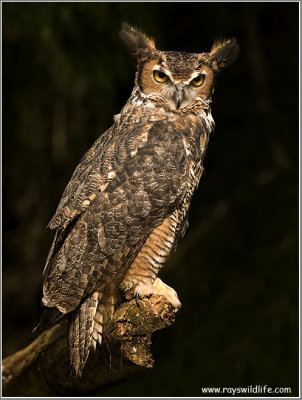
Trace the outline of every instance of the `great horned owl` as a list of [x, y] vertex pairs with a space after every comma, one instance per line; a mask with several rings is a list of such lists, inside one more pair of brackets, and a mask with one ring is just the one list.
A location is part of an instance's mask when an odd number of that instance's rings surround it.
[[44, 268], [43, 305], [57, 310], [60, 316], [68, 314], [69, 355], [72, 370], [77, 375], [81, 375], [91, 347], [101, 344], [103, 327], [112, 316], [119, 292], [126, 292], [127, 298], [148, 296], [155, 294], [164, 296], [177, 310], [181, 304], [175, 291], [160, 280], [157, 275], [187, 225], [187, 215], [192, 195], [198, 184], [203, 171], [203, 160], [210, 133], [213, 129], [214, 123], [211, 113], [211, 99], [217, 74], [235, 60], [239, 50], [236, 39], [216, 42], [209, 53], [191, 53], [157, 50], [152, 39], [125, 23], [120, 33], [121, 37], [138, 61], [134, 88], [129, 99], [119, 114], [114, 117], [114, 123], [93, 145], [81, 160], [64, 192], [55, 214], [48, 226], [57, 231]]

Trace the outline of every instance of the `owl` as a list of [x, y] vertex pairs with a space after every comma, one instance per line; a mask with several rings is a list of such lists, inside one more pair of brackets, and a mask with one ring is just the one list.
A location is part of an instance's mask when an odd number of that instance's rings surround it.
[[186, 229], [188, 212], [192, 196], [203, 172], [203, 161], [209, 137], [214, 125], [211, 113], [211, 102], [215, 80], [220, 71], [231, 64], [237, 56], [239, 49], [236, 39], [215, 42], [209, 53], [192, 53], [157, 50], [153, 40], [124, 22], [120, 35], [138, 62], [133, 91], [119, 114], [114, 116], [113, 125], [98, 138], [82, 159], [71, 177], [49, 226], [55, 233], [43, 273], [43, 306], [55, 311], [50, 324], [65, 316], [68, 318], [68, 339], [70, 366], [73, 374], [80, 377], [91, 349], [102, 343], [102, 331], [112, 316], [119, 299], [141, 298], [153, 295], [163, 296], [177, 311], [181, 305], [176, 292], [156, 276]]

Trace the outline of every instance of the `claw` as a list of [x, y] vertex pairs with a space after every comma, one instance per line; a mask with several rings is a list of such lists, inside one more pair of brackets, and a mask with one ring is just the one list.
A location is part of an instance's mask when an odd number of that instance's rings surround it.
[[139, 292], [137, 292], [136, 295], [136, 303], [138, 307], [139, 309], [140, 307], [140, 305], [139, 300], [140, 302]]
[[181, 304], [178, 298], [176, 291], [172, 288], [167, 285], [163, 282], [162, 282], [160, 278], [156, 278], [154, 282], [143, 282], [137, 286], [134, 292], [135, 293], [136, 303], [138, 307], [140, 307], [139, 300], [145, 297], [149, 297], [152, 295], [157, 295], [162, 296], [177, 310], [180, 308]]

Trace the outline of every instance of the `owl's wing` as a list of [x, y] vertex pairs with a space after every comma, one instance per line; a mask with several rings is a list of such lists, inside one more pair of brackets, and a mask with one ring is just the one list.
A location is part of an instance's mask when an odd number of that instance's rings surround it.
[[[188, 160], [181, 135], [172, 123], [155, 122], [139, 126], [116, 137], [112, 132], [99, 148], [95, 146], [93, 155], [88, 152], [78, 167], [67, 189], [68, 196], [63, 197], [63, 201], [51, 223], [51, 228], [57, 228], [57, 233], [47, 263], [43, 290], [44, 294], [43, 303], [49, 307], [57, 307], [62, 313], [68, 313], [77, 307], [82, 298], [95, 290], [99, 290], [128, 268], [151, 231], [168, 217], [180, 204], [184, 195], [189, 172]], [[81, 200], [86, 207], [79, 207]], [[75, 210], [70, 218], [69, 210]]]

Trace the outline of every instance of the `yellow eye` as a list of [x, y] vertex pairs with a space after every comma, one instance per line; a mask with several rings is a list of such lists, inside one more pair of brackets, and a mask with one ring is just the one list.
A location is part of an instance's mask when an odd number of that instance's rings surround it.
[[205, 77], [205, 76], [206, 75], [202, 74], [200, 75], [199, 75], [196, 77], [192, 79], [191, 84], [195, 86], [200, 86], [204, 83]]
[[154, 70], [153, 73], [154, 78], [157, 82], [161, 83], [165, 82], [170, 78], [163, 72], [158, 70]]

